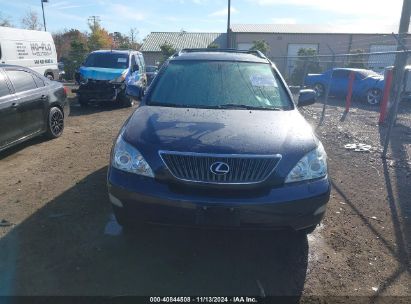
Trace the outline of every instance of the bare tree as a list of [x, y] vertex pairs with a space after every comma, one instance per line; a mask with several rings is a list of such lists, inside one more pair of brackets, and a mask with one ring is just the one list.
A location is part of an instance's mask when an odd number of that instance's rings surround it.
[[141, 45], [138, 41], [138, 36], [139, 30], [138, 32], [137, 28], [130, 28], [129, 35], [128, 40], [129, 38], [130, 46], [128, 46], [132, 49], [137, 50], [139, 50], [141, 46]]
[[9, 17], [3, 17], [0, 12], [0, 26], [9, 27], [13, 27], [13, 24], [11, 22]]
[[130, 32], [129, 35], [131, 43], [133, 44], [138, 41], [135, 40], [137, 40], [137, 36], [139, 32], [137, 29], [138, 28], [130, 28]]
[[27, 11], [25, 16], [23, 17], [21, 21], [23, 28], [25, 28], [31, 30], [41, 30], [43, 27], [38, 16], [37, 12], [33, 11], [34, 10], [31, 10]]

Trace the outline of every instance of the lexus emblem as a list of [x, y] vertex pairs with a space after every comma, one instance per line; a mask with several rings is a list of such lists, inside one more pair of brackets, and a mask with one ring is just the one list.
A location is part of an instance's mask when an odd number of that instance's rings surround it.
[[210, 170], [213, 174], [218, 175], [224, 175], [228, 173], [229, 173], [230, 169], [229, 165], [227, 163], [223, 162], [215, 162], [210, 166]]

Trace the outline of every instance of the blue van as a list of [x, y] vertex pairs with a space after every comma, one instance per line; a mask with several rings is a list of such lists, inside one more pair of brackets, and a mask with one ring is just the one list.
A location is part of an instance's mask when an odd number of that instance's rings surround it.
[[[132, 106], [134, 102], [134, 98], [127, 93], [127, 87], [131, 85], [138, 90], [137, 98], [142, 98], [147, 82], [144, 59], [142, 53], [137, 51], [109, 50], [99, 50], [89, 54], [79, 70], [77, 78], [80, 87], [76, 91], [80, 105], [85, 106], [92, 102], [116, 102], [125, 106]], [[133, 97], [137, 96], [134, 92]]]

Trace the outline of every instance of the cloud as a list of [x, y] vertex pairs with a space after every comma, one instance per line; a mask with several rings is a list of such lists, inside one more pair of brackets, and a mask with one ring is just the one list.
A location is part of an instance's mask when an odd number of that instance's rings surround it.
[[273, 18], [271, 19], [273, 23], [278, 24], [296, 24], [297, 22], [298, 21], [294, 18]]
[[[228, 8], [224, 8], [219, 10], [218, 10], [208, 15], [208, 16], [213, 17], [218, 17], [227, 16], [228, 12]], [[239, 12], [235, 7], [231, 6], [230, 13], [231, 11], [231, 14], [237, 13]]]
[[68, 1], [59, 1], [61, 2], [57, 2], [51, 3], [52, 4], [46, 6], [46, 8], [48, 7], [57, 10], [63, 10], [75, 8], [79, 8], [91, 6], [95, 5], [93, 4], [75, 4], [71, 3]]
[[282, 5], [293, 6], [299, 8], [311, 9], [320, 11], [337, 13], [350, 15], [353, 16], [365, 16], [363, 15], [378, 17], [382, 17], [381, 21], [384, 22], [391, 18], [400, 18], [402, 4], [401, 0], [382, 1], [368, 0], [346, 0], [342, 1], [320, 0], [248, 0], [248, 2], [262, 6], [269, 6]]
[[136, 21], [140, 21], [145, 19], [146, 17], [144, 14], [135, 10], [135, 7], [128, 6], [121, 4], [111, 4], [109, 10], [113, 16], [117, 15], [123, 19], [126, 19]]

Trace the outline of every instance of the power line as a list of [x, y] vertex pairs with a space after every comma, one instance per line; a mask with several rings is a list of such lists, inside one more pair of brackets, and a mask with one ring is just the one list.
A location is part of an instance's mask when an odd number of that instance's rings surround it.
[[96, 16], [95, 15], [91, 16], [88, 18], [88, 22], [93, 24], [94, 29], [97, 25], [98, 24], [101, 22], [100, 16]]

